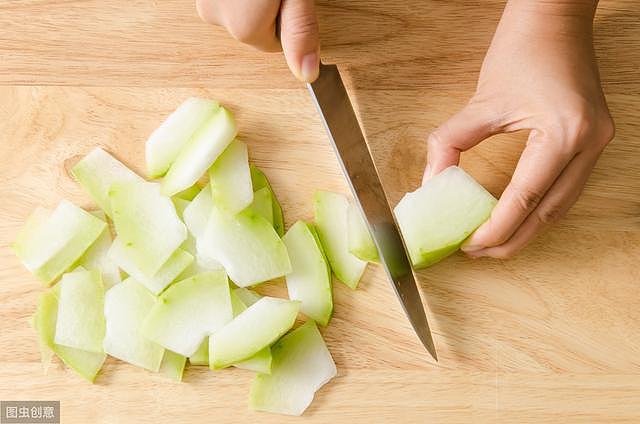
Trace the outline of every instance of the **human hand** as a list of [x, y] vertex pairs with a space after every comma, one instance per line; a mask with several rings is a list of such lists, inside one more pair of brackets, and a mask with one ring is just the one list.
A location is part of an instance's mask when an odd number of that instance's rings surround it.
[[577, 200], [601, 152], [614, 135], [614, 128], [601, 87], [592, 42], [592, 23], [597, 2], [584, 0], [547, 2], [532, 0], [509, 0], [482, 66], [476, 92], [467, 105], [431, 134], [428, 140], [428, 163], [425, 173], [425, 179], [458, 162], [461, 154], [493, 134], [529, 129], [529, 138], [511, 180], [489, 218], [461, 247], [471, 257], [487, 256], [506, 259], [526, 245], [544, 227], [557, 221]]
[[317, 78], [319, 70], [319, 33], [313, 0], [196, 0], [196, 4], [199, 15], [204, 21], [212, 24], [224, 26], [233, 37], [242, 42], [263, 51], [273, 52], [283, 50], [288, 66], [296, 77], [303, 82], [312, 82]]

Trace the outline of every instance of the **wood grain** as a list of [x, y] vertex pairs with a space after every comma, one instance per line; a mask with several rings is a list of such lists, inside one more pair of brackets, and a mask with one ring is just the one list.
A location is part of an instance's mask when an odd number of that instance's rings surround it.
[[[634, 0], [611, 0], [600, 5], [595, 27], [597, 51], [608, 101], [617, 125], [617, 135], [600, 160], [582, 196], [567, 218], [512, 260], [470, 260], [459, 254], [419, 274], [435, 332], [441, 363], [431, 364], [406, 320], [380, 268], [371, 265], [357, 292], [335, 284], [335, 317], [324, 333], [340, 375], [318, 393], [316, 401], [301, 420], [251, 412], [246, 406], [251, 373], [239, 369], [213, 373], [197, 367], [189, 368], [181, 385], [110, 358], [95, 385], [89, 386], [57, 363], [47, 376], [42, 375], [35, 335], [27, 323], [42, 287], [19, 263], [8, 247], [25, 218], [36, 205], [53, 206], [63, 197], [88, 207], [92, 203], [68, 175], [69, 166], [96, 145], [105, 147], [138, 171], [143, 171], [143, 142], [160, 121], [188, 95], [218, 98], [236, 113], [242, 138], [249, 143], [251, 159], [267, 172], [282, 202], [287, 223], [312, 218], [311, 197], [315, 189], [348, 190], [306, 90], [290, 76], [280, 55], [263, 55], [237, 44], [221, 30], [200, 24], [191, 1], [106, 0], [6, 0], [0, 3], [0, 326], [0, 400], [60, 399], [64, 423], [327, 422], [373, 423], [476, 422], [637, 422], [640, 416], [640, 184], [638, 161], [640, 157], [640, 9]], [[318, 1], [324, 59], [339, 62], [392, 202], [417, 186], [426, 159], [425, 135], [464, 104], [473, 90], [479, 66], [504, 3], [497, 1]], [[463, 166], [497, 195], [508, 181], [525, 140], [524, 133], [495, 137], [464, 155]], [[260, 288], [265, 293], [284, 294], [282, 281]]]

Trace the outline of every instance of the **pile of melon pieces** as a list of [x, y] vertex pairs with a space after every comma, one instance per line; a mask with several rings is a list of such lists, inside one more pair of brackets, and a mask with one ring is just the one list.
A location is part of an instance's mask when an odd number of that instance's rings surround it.
[[[214, 370], [235, 366], [257, 372], [250, 389], [250, 405], [252, 409], [300, 416], [310, 404], [316, 391], [336, 375], [336, 367], [316, 324], [327, 326], [333, 313], [332, 274], [355, 290], [368, 262], [378, 261], [378, 252], [360, 211], [341, 194], [319, 191], [314, 196], [315, 224], [298, 221], [285, 232], [282, 209], [265, 174], [248, 162], [247, 145], [237, 139], [237, 126], [231, 113], [215, 101], [190, 97], [174, 111], [149, 138], [146, 144], [147, 181], [98, 147], [73, 166], [73, 175], [100, 209], [88, 212], [64, 200], [53, 211], [37, 207], [17, 236], [13, 249], [26, 268], [51, 289], [41, 294], [32, 323], [38, 335], [45, 368], [54, 354], [81, 376], [93, 382], [107, 354], [134, 365], [181, 380], [186, 363], [208, 366]], [[401, 201], [395, 211], [414, 267], [428, 266], [456, 250], [465, 238], [487, 218], [496, 200], [462, 170], [453, 166]], [[289, 299], [261, 296], [248, 287], [285, 276]], [[292, 330], [300, 313], [307, 320]], [[463, 197], [454, 194], [464, 189]]]

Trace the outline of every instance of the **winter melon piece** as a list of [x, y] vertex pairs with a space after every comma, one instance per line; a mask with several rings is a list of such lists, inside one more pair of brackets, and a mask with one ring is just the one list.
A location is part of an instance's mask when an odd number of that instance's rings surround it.
[[267, 187], [263, 187], [253, 193], [253, 201], [250, 206], [254, 212], [263, 217], [273, 226], [274, 224], [273, 204], [271, 190]]
[[163, 374], [172, 379], [178, 382], [182, 381], [182, 379], [187, 358], [186, 357], [176, 353], [169, 350], [165, 350], [165, 353], [161, 363], [159, 371]]
[[280, 237], [283, 237], [285, 231], [283, 215], [281, 206], [266, 176], [263, 171], [253, 165], [250, 165], [250, 169], [252, 182], [254, 193], [264, 188], [267, 188], [271, 195], [273, 221], [273, 226]]
[[378, 251], [368, 227], [358, 207], [350, 203], [348, 211], [348, 235], [349, 251], [354, 255], [360, 259], [369, 262], [378, 262], [379, 260]]
[[248, 161], [248, 150], [246, 144], [236, 139], [231, 142], [211, 167], [209, 171], [212, 198], [215, 205], [226, 212], [234, 215], [247, 207], [253, 202], [253, 192], [250, 171]]
[[[102, 280], [106, 290], [122, 281], [119, 267], [110, 258], [108, 254], [112, 244], [112, 237], [108, 225], [98, 238], [89, 248], [79, 260], [77, 265], [89, 270], [99, 270], [102, 275]], [[92, 214], [106, 221], [106, 217], [103, 211], [91, 211]]]

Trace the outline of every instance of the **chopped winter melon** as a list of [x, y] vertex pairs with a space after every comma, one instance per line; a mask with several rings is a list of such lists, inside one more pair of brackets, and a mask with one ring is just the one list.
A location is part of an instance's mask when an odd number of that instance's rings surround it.
[[54, 342], [61, 345], [91, 352], [102, 353], [105, 333], [104, 302], [104, 289], [99, 271], [76, 271], [64, 275], [59, 283], [60, 288], [59, 296], [56, 328]]
[[290, 300], [297, 300], [301, 302], [300, 311], [325, 327], [331, 316], [333, 308], [332, 297], [331, 272], [319, 241], [312, 226], [301, 221], [297, 221], [287, 232], [283, 238], [292, 264], [292, 272], [285, 276]]
[[158, 301], [146, 318], [142, 327], [142, 335], [172, 351], [188, 357], [195, 353], [206, 336], [221, 328], [233, 318], [232, 311], [229, 285], [226, 274], [222, 271], [218, 271], [197, 275], [176, 283], [171, 286], [159, 297]]
[[271, 195], [273, 219], [273, 225], [278, 235], [282, 237], [284, 234], [284, 223], [282, 209], [265, 174], [258, 168], [253, 165], [250, 165], [250, 169], [252, 182], [254, 193], [264, 188], [267, 188]]
[[105, 222], [67, 201], [62, 201], [52, 213], [42, 208], [37, 208], [20, 231], [13, 246], [15, 253], [29, 271], [33, 272], [41, 281], [48, 285], [54, 281], [77, 261], [106, 228]]
[[71, 172], [76, 179], [83, 187], [100, 208], [112, 219], [111, 205], [108, 194], [111, 185], [118, 182], [135, 181], [142, 182], [144, 180], [122, 163], [100, 148], [96, 148], [81, 160], [72, 168]]
[[489, 217], [497, 200], [470, 176], [458, 167], [452, 166], [430, 179], [420, 188], [414, 192], [406, 194], [394, 210], [395, 215], [414, 267], [421, 268], [434, 264], [457, 250], [465, 239]]
[[139, 283], [132, 278], [128, 279], [108, 290], [105, 295], [104, 308], [104, 314], [106, 322], [106, 332], [103, 344], [105, 352], [128, 363], [153, 371], [158, 371], [164, 354], [164, 348], [158, 344], [143, 337], [139, 330], [146, 316], [151, 310], [155, 304], [155, 297]]
[[315, 221], [318, 235], [332, 269], [337, 278], [351, 288], [355, 289], [368, 263], [358, 258], [349, 252], [348, 235], [348, 214], [349, 202], [344, 195], [330, 192], [318, 191], [314, 197]]
[[154, 275], [182, 243], [186, 239], [187, 233], [185, 226], [178, 217], [174, 205], [170, 199], [161, 195], [158, 184], [145, 182], [129, 182], [127, 183], [117, 183], [112, 186], [109, 192], [116, 230], [126, 254], [141, 272], [148, 276]]
[[190, 364], [198, 366], [203, 366], [201, 365], [208, 366], [209, 364], [209, 337], [206, 337], [203, 341], [198, 348], [195, 353], [190, 356], [189, 359]]
[[33, 325], [38, 335], [39, 343], [43, 358], [43, 362], [49, 360], [51, 353], [55, 353], [64, 363], [88, 381], [93, 382], [103, 363], [106, 357], [105, 353], [97, 353], [85, 351], [60, 345], [54, 343], [54, 339], [57, 322], [58, 306], [58, 297], [60, 284], [53, 289], [41, 294], [38, 301], [38, 306], [33, 318]]
[[180, 152], [194, 134], [213, 114], [221, 106], [215, 101], [192, 97], [186, 100], [173, 112], [167, 118], [151, 135], [146, 143], [146, 153], [147, 173], [149, 177], [156, 178], [165, 174]]
[[[103, 283], [106, 290], [116, 284], [121, 282], [121, 275], [119, 267], [110, 259], [108, 253], [112, 243], [112, 237], [108, 225], [98, 238], [78, 261], [76, 264], [90, 270], [97, 270], [101, 271]], [[95, 212], [91, 212], [96, 216], [101, 217]], [[104, 220], [104, 213], [100, 211], [100, 212]]]
[[178, 382], [182, 381], [183, 374], [186, 363], [187, 358], [169, 350], [165, 350], [164, 358], [162, 360], [159, 371], [170, 378]]
[[310, 320], [300, 327], [286, 335], [272, 347], [273, 362], [270, 374], [260, 374], [256, 376], [252, 384], [250, 394], [250, 407], [255, 410], [292, 415], [301, 415], [311, 403], [317, 390], [337, 375], [336, 366], [314, 322]]
[[274, 224], [274, 220], [272, 200], [272, 195], [270, 189], [267, 187], [263, 187], [253, 193], [253, 201], [250, 206], [257, 214], [263, 217], [273, 226]]
[[215, 369], [222, 368], [246, 359], [254, 355], [264, 348], [269, 346], [293, 326], [299, 309], [299, 302], [270, 297], [263, 297], [210, 337], [210, 366]]
[[162, 193], [171, 196], [195, 184], [236, 136], [237, 130], [233, 115], [223, 107], [219, 107], [213, 114], [193, 135], [182, 149], [164, 177], [162, 184]]
[[191, 202], [195, 197], [201, 190], [201, 186], [197, 183], [195, 183], [195, 184], [188, 188], [180, 192], [175, 194], [173, 197], [174, 200], [179, 199]]
[[248, 161], [248, 152], [247, 145], [237, 140], [233, 140], [210, 168], [209, 173], [212, 197], [214, 204], [221, 209], [231, 214], [236, 214], [250, 205], [253, 200], [253, 192]]
[[173, 197], [172, 200], [177, 214], [180, 219], [183, 219], [184, 212], [191, 202], [187, 200], [177, 197]]
[[248, 307], [260, 300], [262, 296], [258, 295], [257, 293], [250, 289], [240, 287], [233, 289], [233, 292], [246, 307]]
[[348, 233], [349, 251], [359, 259], [370, 262], [377, 262], [379, 259], [377, 249], [368, 227], [360, 211], [357, 206], [350, 203], [348, 213]]
[[257, 214], [249, 208], [244, 210], [235, 216], [231, 216], [213, 207], [205, 232], [197, 241], [198, 251], [205, 257], [214, 259], [223, 265], [232, 281], [237, 285], [243, 287], [249, 286], [282, 276], [291, 271], [291, 266], [284, 244], [271, 225], [261, 216]]
[[194, 259], [192, 255], [182, 249], [176, 249], [166, 262], [160, 268], [160, 269], [149, 277], [137, 267], [136, 263], [133, 262], [127, 250], [119, 236], [114, 241], [108, 253], [109, 258], [121, 268], [125, 272], [134, 278], [154, 294], [159, 294], [170, 284], [192, 263]]
[[211, 191], [210, 184], [202, 188], [202, 189], [185, 209], [183, 215], [184, 222], [190, 232], [195, 238], [199, 238], [204, 233], [209, 217], [214, 206]]

